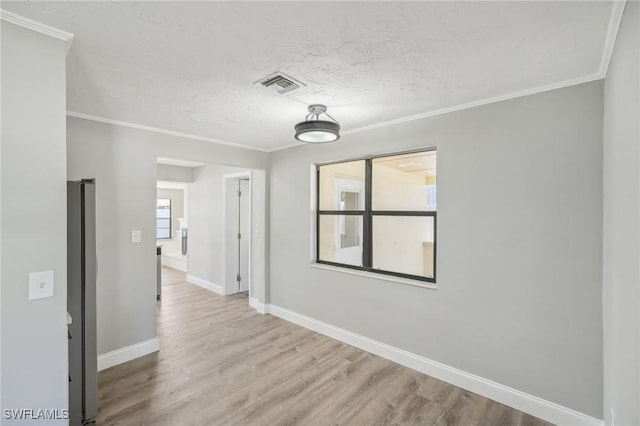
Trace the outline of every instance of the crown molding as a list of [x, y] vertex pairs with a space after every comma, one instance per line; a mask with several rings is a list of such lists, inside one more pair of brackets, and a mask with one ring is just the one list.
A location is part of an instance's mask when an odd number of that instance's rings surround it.
[[[568, 87], [593, 81], [604, 79], [606, 75], [615, 44], [615, 42], [622, 18], [625, 5], [627, 0], [614, 0], [608, 25], [608, 29], [598, 72], [580, 77], [525, 90], [489, 98], [482, 99], [467, 103], [439, 109], [404, 117], [375, 124], [347, 130], [341, 132], [341, 136], [351, 135], [395, 125], [453, 112], [527, 96], [544, 92]], [[274, 148], [268, 151], [273, 152], [306, 145], [302, 143], [289, 144]]]
[[[597, 72], [572, 79], [493, 97], [425, 112], [348, 130], [341, 132], [341, 136], [351, 135], [431, 117], [486, 105], [577, 85], [603, 79], [606, 75], [627, 0], [614, 0], [600, 64]], [[274, 152], [307, 145], [298, 142], [267, 149], [184, 133], [99, 117], [69, 111], [66, 115], [74, 117], [145, 130], [236, 147], [263, 152]], [[32, 23], [59, 33], [65, 34], [73, 38], [72, 34], [66, 33], [5, 11], [0, 10], [3, 14], [1, 19], [10, 21], [4, 17], [6, 13]]]
[[277, 147], [269, 149], [269, 152], [275, 152], [297, 147], [308, 145], [312, 145], [307, 143], [299, 142], [295, 142], [295, 143], [284, 145]]
[[353, 129], [342, 132], [341, 135], [349, 135], [413, 121], [458, 111], [474, 108], [480, 106], [491, 104], [554, 90], [602, 79], [601, 73], [597, 73], [560, 82], [498, 96], [435, 110], [383, 122], [368, 126]]
[[71, 111], [67, 111], [66, 116], [99, 122], [126, 127], [158, 133], [202, 141], [208, 142], [261, 152], [270, 152], [266, 149], [260, 148], [217, 139], [216, 139], [165, 129], [116, 120]]
[[14, 24], [43, 34], [63, 41], [65, 42], [65, 52], [68, 54], [74, 38], [74, 34], [69, 33], [33, 20], [24, 17], [15, 13], [0, 9], [0, 20]]
[[[367, 126], [351, 129], [341, 132], [341, 136], [353, 135], [360, 133], [427, 118], [495, 103], [553, 90], [564, 88], [593, 81], [603, 79], [602, 75], [599, 73], [589, 75], [564, 81], [534, 88], [489, 98], [482, 99], [471, 102], [438, 109], [422, 113], [383, 122]], [[285, 145], [271, 149], [270, 152], [274, 152], [300, 146], [308, 145], [303, 143]]]
[[626, 0], [615, 0], [608, 25], [608, 31], [605, 42], [599, 70], [599, 74], [605, 79], [609, 64], [614, 48], [616, 39], [622, 19], [624, 9], [626, 4]]

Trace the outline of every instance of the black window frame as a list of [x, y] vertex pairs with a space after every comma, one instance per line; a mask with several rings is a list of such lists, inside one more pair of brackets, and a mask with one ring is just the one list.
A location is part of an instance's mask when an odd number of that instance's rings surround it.
[[[436, 283], [437, 273], [436, 267], [437, 253], [437, 205], [435, 210], [372, 210], [372, 168], [374, 159], [409, 154], [437, 151], [437, 148], [429, 148], [416, 150], [369, 156], [338, 161], [316, 164], [316, 189], [315, 258], [315, 263], [340, 267], [391, 276], [431, 283]], [[434, 240], [433, 245], [433, 277], [428, 277], [378, 269], [373, 267], [373, 216], [418, 217], [433, 217]], [[365, 161], [365, 178], [364, 182], [365, 192], [364, 210], [320, 210], [320, 168], [327, 165], [347, 163], [355, 161]], [[320, 219], [321, 215], [330, 216], [344, 216], [351, 215], [362, 216], [363, 224], [363, 265], [359, 266], [323, 260], [320, 259]]]
[[[172, 198], [163, 197], [161, 198], [157, 198], [156, 209], [156, 240], [172, 240], [173, 226], [173, 217]], [[158, 229], [168, 229], [166, 228], [158, 228], [157, 221], [159, 219], [167, 219], [165, 218], [158, 218], [158, 211], [159, 209], [157, 204], [159, 200], [169, 200], [169, 208], [168, 206], [169, 212], [169, 236], [165, 238], [157, 238]]]

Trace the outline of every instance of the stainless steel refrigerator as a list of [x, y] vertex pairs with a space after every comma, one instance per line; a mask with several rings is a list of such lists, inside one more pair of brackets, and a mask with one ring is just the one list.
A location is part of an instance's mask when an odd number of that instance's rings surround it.
[[97, 273], [96, 254], [96, 233], [95, 184], [93, 180], [84, 180], [76, 182], [67, 181], [67, 269], [68, 273], [67, 292], [67, 308], [71, 322], [69, 326], [69, 425], [73, 426], [94, 423], [97, 412], [97, 351], [96, 328], [96, 277]]

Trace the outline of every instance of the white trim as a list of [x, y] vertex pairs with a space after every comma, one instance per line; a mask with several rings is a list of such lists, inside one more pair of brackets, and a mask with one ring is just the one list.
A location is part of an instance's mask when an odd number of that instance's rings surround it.
[[[600, 72], [580, 77], [525, 90], [457, 105], [408, 116], [371, 125], [348, 130], [341, 132], [342, 136], [351, 135], [404, 123], [486, 105], [522, 97], [590, 82], [602, 79], [604, 75]], [[284, 145], [278, 147], [266, 149], [189, 134], [116, 120], [109, 119], [71, 111], [67, 111], [67, 116], [123, 126], [128, 127], [187, 138], [237, 147], [252, 150], [271, 153], [292, 148], [304, 146], [313, 144], [296, 143]]]
[[319, 263], [313, 261], [308, 265], [313, 268], [321, 269], [336, 272], [349, 274], [374, 279], [391, 282], [434, 290], [438, 289], [436, 283], [434, 283], [418, 280], [414, 280], [397, 276], [389, 275], [342, 267]]
[[601, 74], [597, 73], [589, 75], [551, 84], [498, 96], [479, 100], [467, 103], [418, 114], [413, 115], [372, 125], [349, 130], [342, 132], [342, 135], [348, 135], [360, 133], [372, 130], [404, 123], [449, 113], [473, 108], [499, 102], [527, 96], [558, 89], [572, 86], [602, 79]]
[[174, 181], [168, 181], [158, 180], [156, 185], [157, 189], [170, 189], [187, 190], [189, 185], [189, 183], [180, 182]]
[[[268, 152], [275, 152], [292, 148], [310, 145], [313, 145], [309, 143], [297, 142], [269, 149]], [[339, 143], [341, 142], [336, 142]]]
[[369, 338], [297, 313], [272, 304], [267, 307], [271, 314], [288, 321], [356, 347], [457, 386], [558, 425], [569, 426], [603, 426], [603, 421], [560, 405], [475, 375]]
[[243, 178], [247, 178], [251, 179], [251, 170], [247, 170], [245, 171], [237, 172], [226, 174], [223, 175], [223, 179], [230, 179]]
[[[341, 132], [341, 136], [351, 135], [422, 119], [500, 102], [581, 84], [603, 79], [604, 75], [600, 72], [572, 79], [507, 94], [443, 108], [370, 125], [352, 129]], [[271, 153], [291, 148], [312, 145], [298, 142], [268, 149], [260, 148], [189, 134], [163, 129], [99, 117], [81, 113], [66, 111], [68, 116], [145, 130], [226, 145], [252, 150]], [[607, 52], [609, 58], [612, 52]], [[609, 43], [609, 35], [606, 42]], [[606, 62], [608, 67], [608, 59]]]
[[103, 354], [98, 356], [97, 361], [97, 368], [99, 372], [106, 369], [149, 354], [155, 352], [159, 351], [160, 347], [158, 336], [154, 338], [128, 346]]
[[261, 314], [265, 314], [269, 313], [269, 304], [267, 304], [260, 302], [258, 298], [250, 297], [249, 300], [249, 306], [253, 307], [257, 312]]
[[606, 77], [610, 60], [614, 49], [615, 43], [621, 22], [626, 2], [626, 0], [614, 0], [612, 11], [608, 25], [608, 32], [605, 40], [605, 44], [603, 49], [603, 53], [599, 70], [599, 74], [604, 78]]
[[138, 124], [117, 120], [110, 119], [92, 115], [70, 111], [67, 111], [66, 115], [72, 117], [121, 126], [164, 134], [191, 139], [208, 142], [256, 151], [265, 152], [269, 152], [269, 150], [227, 141], [200, 136], [176, 131]]
[[171, 255], [163, 253], [161, 257], [161, 262], [162, 266], [166, 266], [183, 272], [187, 272], [187, 261], [186, 257], [182, 258], [175, 257]]
[[371, 151], [366, 155], [357, 155], [342, 157], [330, 157], [314, 163], [310, 163], [312, 167], [326, 165], [333, 163], [339, 163], [362, 160], [366, 158], [382, 157], [407, 154], [416, 153], [427, 153], [431, 151], [437, 151], [437, 145], [416, 145], [400, 148], [394, 148], [377, 151]]
[[208, 290], [212, 291], [221, 295], [225, 295], [223, 286], [213, 283], [203, 279], [196, 277], [192, 275], [187, 275], [187, 281], [191, 283], [201, 287]]
[[41, 23], [24, 17], [6, 10], [0, 9], [0, 19], [7, 22], [32, 30], [63, 41], [65, 42], [65, 52], [68, 53], [72, 44], [74, 38], [74, 34], [64, 31], [58, 29]]
[[316, 255], [317, 240], [318, 236], [316, 235], [317, 225], [317, 214], [316, 205], [317, 201], [318, 181], [317, 164], [310, 164], [310, 187], [309, 194], [313, 194], [309, 197], [310, 203], [310, 251], [310, 255], [309, 259], [310, 263], [315, 263]]
[[[245, 171], [223, 174], [223, 211], [222, 230], [224, 237], [224, 243], [222, 247], [223, 269], [223, 275], [225, 282], [225, 294], [233, 294], [238, 293], [237, 282], [232, 280], [228, 276], [230, 272], [227, 267], [228, 261], [227, 256], [233, 257], [235, 263], [237, 259], [235, 250], [227, 251], [228, 246], [234, 246], [237, 241], [236, 232], [233, 233], [234, 237], [232, 238], [227, 234], [228, 224], [227, 210], [230, 201], [235, 209], [237, 197], [236, 193], [237, 189], [234, 189], [229, 195], [227, 188], [230, 181], [238, 182], [247, 179], [249, 180], [249, 189], [250, 193], [249, 204], [250, 223], [249, 230], [249, 243], [248, 294], [250, 300], [252, 295], [252, 268], [253, 230], [252, 198], [253, 188], [252, 170], [245, 170]], [[236, 268], [232, 273], [234, 278], [238, 272]], [[234, 201], [228, 200], [230, 195]]]
[[162, 165], [193, 168], [204, 166], [208, 163], [198, 162], [192, 161], [173, 158], [163, 157], [157, 157], [157, 164]]
[[[254, 220], [253, 215], [253, 204], [252, 200], [253, 196], [252, 194], [253, 190], [253, 181], [252, 172], [253, 171], [249, 170], [249, 197], [248, 201], [249, 207], [248, 206], [249, 212], [248, 211], [249, 219], [249, 225], [248, 238], [245, 239], [248, 240], [248, 260], [247, 272], [248, 276], [247, 280], [248, 282], [247, 287], [248, 297], [251, 298], [252, 294], [253, 280], [253, 276], [252, 272], [253, 266], [252, 254], [253, 250], [253, 224]], [[241, 222], [240, 213], [239, 216], [239, 229], [242, 225]], [[242, 271], [238, 271], [239, 273]]]

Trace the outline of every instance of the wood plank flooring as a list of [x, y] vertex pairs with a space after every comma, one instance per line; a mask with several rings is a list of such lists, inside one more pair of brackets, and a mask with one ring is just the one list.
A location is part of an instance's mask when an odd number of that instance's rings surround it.
[[161, 351], [106, 370], [99, 374], [97, 425], [386, 425], [517, 425], [540, 426], [549, 424], [526, 414], [272, 316], [259, 314], [249, 307], [246, 296], [221, 296], [188, 283], [184, 282], [163, 287], [163, 298], [158, 303], [158, 332]]
[[161, 285], [169, 285], [178, 283], [186, 281], [186, 273], [182, 271], [169, 267], [163, 265], [161, 268], [161, 272], [162, 278]]

